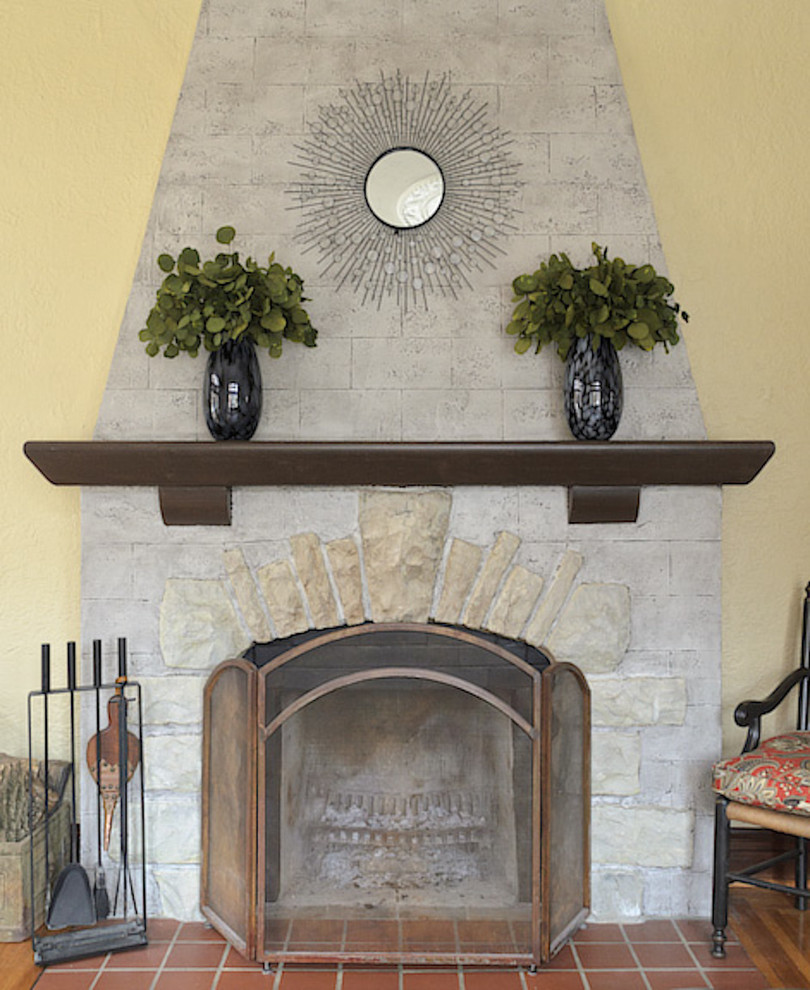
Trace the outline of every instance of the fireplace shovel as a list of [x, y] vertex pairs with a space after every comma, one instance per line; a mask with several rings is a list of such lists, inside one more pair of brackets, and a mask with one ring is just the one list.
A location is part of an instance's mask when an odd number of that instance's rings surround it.
[[79, 862], [78, 829], [76, 817], [75, 711], [75, 689], [76, 685], [75, 658], [75, 643], [70, 642], [67, 648], [67, 673], [70, 702], [71, 791], [70, 852], [70, 863], [61, 870], [57, 878], [46, 920], [47, 927], [52, 930], [68, 927], [96, 924], [96, 914], [94, 901], [87, 873]]

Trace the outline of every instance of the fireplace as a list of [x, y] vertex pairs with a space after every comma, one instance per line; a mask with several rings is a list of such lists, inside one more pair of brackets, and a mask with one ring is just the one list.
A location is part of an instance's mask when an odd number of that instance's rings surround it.
[[254, 645], [239, 658], [217, 666], [206, 683], [204, 709], [202, 908], [209, 920], [246, 955], [266, 963], [311, 961], [536, 964], [546, 961], [586, 917], [589, 904], [590, 725], [588, 688], [579, 670], [519, 641], [445, 625], [413, 623], [366, 623]]

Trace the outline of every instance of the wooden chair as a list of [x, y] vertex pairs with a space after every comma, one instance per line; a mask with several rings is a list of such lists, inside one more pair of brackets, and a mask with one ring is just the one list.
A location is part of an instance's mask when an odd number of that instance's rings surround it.
[[[810, 904], [810, 891], [807, 886], [807, 840], [810, 836], [810, 734], [808, 722], [810, 703], [810, 587], [808, 583], [804, 597], [800, 666], [787, 675], [770, 695], [761, 701], [744, 701], [735, 709], [735, 722], [749, 731], [740, 756], [718, 762], [713, 769], [713, 786], [716, 796], [712, 924], [712, 956], [725, 957], [729, 888], [730, 883], [742, 883], [793, 895], [799, 910], [806, 910]], [[746, 823], [794, 837], [795, 841], [786, 852], [736, 872], [728, 871], [731, 822]], [[780, 705], [793, 689], [798, 688], [797, 731], [761, 740], [761, 719]], [[791, 859], [795, 861], [795, 887], [758, 876], [778, 863]]]

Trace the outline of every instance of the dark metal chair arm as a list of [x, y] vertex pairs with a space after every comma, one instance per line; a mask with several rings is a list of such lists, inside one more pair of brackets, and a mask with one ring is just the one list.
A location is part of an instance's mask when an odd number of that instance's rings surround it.
[[759, 745], [761, 730], [761, 717], [776, 709], [793, 688], [803, 681], [810, 679], [810, 669], [804, 668], [798, 668], [786, 676], [771, 694], [761, 700], [747, 700], [740, 703], [736, 708], [734, 714], [735, 723], [739, 726], [748, 728], [748, 732], [742, 752], [747, 752]]

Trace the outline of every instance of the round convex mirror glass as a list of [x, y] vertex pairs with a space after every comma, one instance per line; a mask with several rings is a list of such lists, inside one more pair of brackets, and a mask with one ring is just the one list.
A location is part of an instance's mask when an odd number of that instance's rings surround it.
[[394, 228], [410, 228], [419, 226], [434, 216], [441, 204], [444, 193], [444, 180], [438, 165], [429, 155], [412, 148], [398, 148], [385, 153], [376, 160], [367, 173], [365, 184], [365, 195], [370, 209], [379, 220]]

